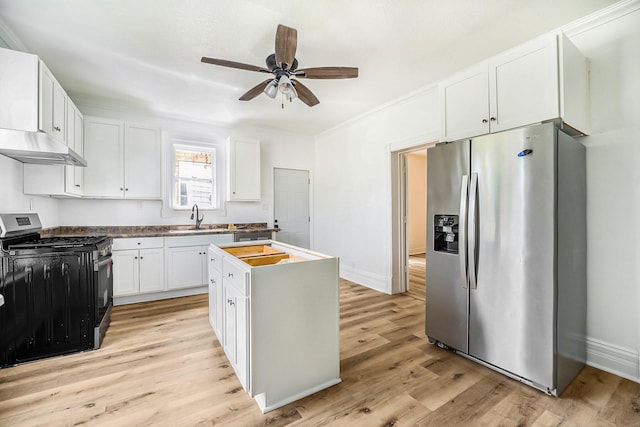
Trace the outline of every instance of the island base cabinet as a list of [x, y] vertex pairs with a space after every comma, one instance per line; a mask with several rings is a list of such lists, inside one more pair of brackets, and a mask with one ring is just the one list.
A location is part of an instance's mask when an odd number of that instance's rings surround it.
[[225, 352], [235, 371], [237, 376], [245, 391], [250, 392], [249, 385], [247, 381], [249, 367], [247, 363], [247, 300], [234, 289], [230, 287], [225, 286], [223, 291], [224, 295], [224, 300], [223, 302], [225, 314], [224, 321], [224, 333], [225, 339], [224, 348]]
[[[216, 261], [208, 264], [212, 270], [217, 264], [222, 274], [223, 300], [221, 304], [224, 312], [222, 334], [214, 327], [219, 340], [244, 389], [254, 398], [263, 412], [268, 412], [340, 382], [339, 335], [339, 259], [269, 240], [258, 242], [245, 242], [216, 246], [212, 245], [209, 252]], [[253, 253], [257, 254], [255, 258], [246, 257]]]
[[[280, 407], [298, 399], [340, 382], [339, 349], [339, 304], [338, 265], [336, 257], [307, 263], [302, 262], [273, 266], [267, 269], [259, 268], [252, 272], [251, 301], [257, 301], [251, 307], [251, 342], [252, 356], [251, 360], [252, 384], [251, 392], [264, 412]], [[268, 304], [260, 303], [267, 300]]]

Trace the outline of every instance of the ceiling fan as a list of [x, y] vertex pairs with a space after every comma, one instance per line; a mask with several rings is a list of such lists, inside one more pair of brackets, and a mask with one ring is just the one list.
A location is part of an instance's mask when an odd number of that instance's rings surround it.
[[296, 79], [300, 78], [317, 79], [342, 79], [358, 77], [358, 67], [317, 67], [302, 69], [298, 69], [298, 61], [295, 57], [297, 45], [297, 30], [283, 25], [278, 25], [275, 40], [275, 53], [270, 55], [266, 59], [267, 68], [226, 60], [202, 57], [201, 62], [227, 67], [272, 74], [273, 76], [252, 88], [238, 99], [244, 101], [251, 100], [263, 92], [273, 99], [279, 91], [284, 97], [290, 101], [297, 97], [310, 107], [318, 104], [319, 100], [309, 89]]

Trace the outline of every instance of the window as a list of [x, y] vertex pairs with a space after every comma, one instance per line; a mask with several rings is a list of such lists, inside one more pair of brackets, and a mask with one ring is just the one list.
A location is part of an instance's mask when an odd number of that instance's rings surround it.
[[195, 203], [202, 209], [218, 209], [216, 175], [216, 148], [173, 144], [173, 162], [172, 205], [173, 209], [190, 209]]

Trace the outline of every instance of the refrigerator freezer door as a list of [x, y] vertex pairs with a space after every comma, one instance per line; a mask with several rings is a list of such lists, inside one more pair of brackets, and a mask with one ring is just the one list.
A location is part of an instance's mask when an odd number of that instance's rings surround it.
[[477, 358], [545, 387], [554, 389], [555, 319], [555, 271], [556, 149], [555, 130], [552, 123], [472, 139], [472, 173], [477, 173], [477, 215], [476, 229], [477, 289], [471, 289], [469, 299], [469, 354]]
[[460, 253], [465, 251], [465, 242], [458, 241], [458, 254], [434, 250], [435, 228], [434, 215], [458, 215], [460, 225], [464, 223], [464, 212], [460, 212], [463, 177], [469, 174], [470, 156], [469, 140], [443, 145], [439, 145], [428, 150], [427, 161], [427, 236], [426, 269], [426, 335], [451, 347], [464, 352], [468, 350], [468, 288], [465, 282], [466, 273], [461, 269]]

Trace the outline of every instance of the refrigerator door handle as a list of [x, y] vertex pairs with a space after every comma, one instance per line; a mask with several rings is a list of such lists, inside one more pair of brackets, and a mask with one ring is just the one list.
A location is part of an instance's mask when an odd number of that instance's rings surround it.
[[467, 251], [467, 219], [468, 197], [468, 175], [463, 175], [462, 180], [460, 196], [459, 228], [459, 235], [458, 248], [461, 278], [462, 287], [468, 289]]
[[476, 237], [477, 229], [477, 220], [476, 216], [477, 210], [477, 192], [478, 177], [477, 173], [471, 173], [471, 181], [469, 193], [469, 227], [468, 225], [469, 233], [467, 250], [468, 248], [468, 271], [470, 287], [472, 289], [477, 289], [476, 264], [477, 236]]

